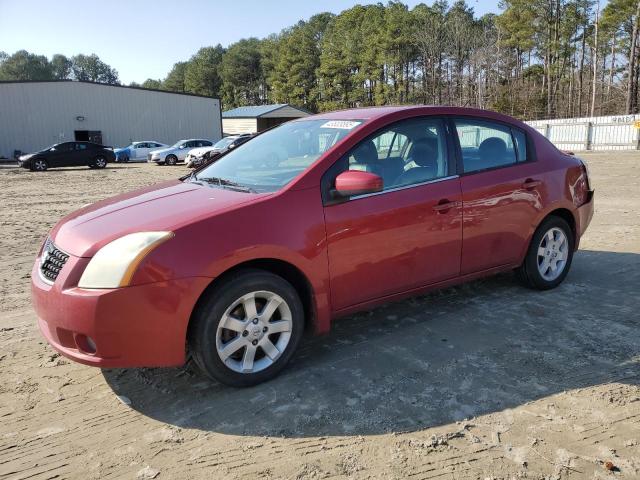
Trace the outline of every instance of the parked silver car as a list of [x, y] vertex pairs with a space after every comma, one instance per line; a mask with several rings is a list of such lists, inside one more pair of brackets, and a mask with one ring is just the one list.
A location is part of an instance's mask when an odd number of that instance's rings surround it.
[[167, 148], [154, 151], [148, 155], [148, 162], [159, 164], [174, 165], [180, 162], [184, 162], [187, 154], [193, 148], [213, 146], [213, 142], [205, 139], [185, 139], [177, 142], [172, 146]]
[[159, 149], [168, 147], [168, 145], [155, 141], [135, 141], [126, 147], [115, 149], [114, 152], [116, 156], [116, 162], [145, 161], [148, 159], [148, 154]]

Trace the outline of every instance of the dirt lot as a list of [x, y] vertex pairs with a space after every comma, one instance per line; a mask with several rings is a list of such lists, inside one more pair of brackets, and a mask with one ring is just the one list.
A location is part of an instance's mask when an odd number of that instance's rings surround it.
[[[42, 341], [29, 305], [29, 270], [38, 245], [60, 216], [85, 204], [132, 188], [180, 175], [185, 169], [132, 164], [100, 171], [73, 169], [38, 174], [6, 168], [0, 171], [0, 478], [162, 478], [412, 478], [498, 479], [505, 478], [640, 478], [640, 153], [587, 154], [596, 188], [596, 215], [564, 284], [554, 291], [539, 293], [520, 288], [508, 274], [387, 306], [339, 321], [330, 336], [307, 339], [288, 371], [274, 381], [251, 389], [235, 390], [211, 383], [192, 368], [101, 371], [64, 360]], [[603, 463], [611, 461], [616, 471], [609, 472]]]

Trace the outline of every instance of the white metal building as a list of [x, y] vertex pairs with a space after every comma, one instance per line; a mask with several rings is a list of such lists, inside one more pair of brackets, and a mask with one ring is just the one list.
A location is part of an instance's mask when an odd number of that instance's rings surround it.
[[578, 118], [529, 121], [527, 123], [544, 135], [555, 145], [560, 149], [577, 151], [594, 150], [640, 150], [640, 115], [619, 115], [617, 116], [609, 116]]
[[153, 140], [172, 145], [179, 139], [204, 138], [216, 141], [222, 137], [220, 100], [214, 98], [133, 87], [126, 87], [87, 82], [69, 81], [54, 81], [42, 82], [28, 81], [24, 82], [0, 82], [0, 157], [13, 158], [14, 151], [33, 152], [62, 141], [89, 140], [115, 147], [125, 146], [133, 141]]
[[286, 104], [271, 104], [273, 105], [251, 106], [240, 107], [223, 112], [222, 117], [223, 130], [225, 135], [249, 133], [256, 133], [293, 119], [309, 116], [311, 113], [303, 109]]

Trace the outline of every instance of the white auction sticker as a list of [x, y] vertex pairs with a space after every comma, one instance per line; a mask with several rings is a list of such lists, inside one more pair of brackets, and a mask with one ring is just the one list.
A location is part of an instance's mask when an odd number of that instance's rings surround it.
[[361, 122], [355, 121], [350, 121], [342, 120], [344, 121], [336, 120], [332, 120], [334, 121], [329, 121], [322, 125], [321, 128], [327, 128], [344, 129], [349, 130], [361, 124]]

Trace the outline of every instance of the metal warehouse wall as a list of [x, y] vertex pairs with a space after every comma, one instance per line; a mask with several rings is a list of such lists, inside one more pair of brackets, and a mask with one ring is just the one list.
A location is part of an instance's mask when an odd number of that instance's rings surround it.
[[621, 115], [617, 116], [611, 116], [548, 120], [530, 121], [526, 122], [545, 136], [560, 149], [581, 151], [588, 150], [627, 150], [640, 149], [640, 115]]
[[[0, 83], [0, 156], [12, 157], [14, 150], [32, 152], [57, 142], [74, 140], [74, 130], [101, 131], [104, 144], [116, 147], [128, 145], [133, 140], [154, 140], [169, 144], [185, 138], [204, 138], [216, 141], [222, 136], [220, 103], [217, 99], [89, 83], [64, 81], [55, 82]], [[76, 117], [85, 117], [82, 122]]]

